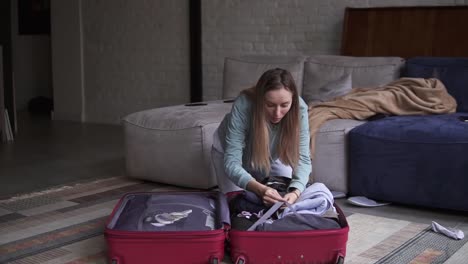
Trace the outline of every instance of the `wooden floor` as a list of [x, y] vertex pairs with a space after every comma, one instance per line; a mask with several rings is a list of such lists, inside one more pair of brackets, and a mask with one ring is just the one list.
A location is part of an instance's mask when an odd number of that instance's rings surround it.
[[52, 121], [47, 117], [31, 116], [26, 113], [20, 113], [18, 121], [18, 132], [13, 142], [0, 144], [0, 198], [14, 194], [30, 192], [77, 181], [118, 176], [124, 175], [124, 163], [122, 129], [120, 125], [86, 124], [77, 122], [61, 121]]

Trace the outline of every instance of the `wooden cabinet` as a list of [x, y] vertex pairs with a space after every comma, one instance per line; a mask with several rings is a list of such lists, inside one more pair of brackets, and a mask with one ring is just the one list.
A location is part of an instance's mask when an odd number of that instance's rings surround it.
[[347, 8], [345, 12], [341, 54], [351, 56], [398, 56], [402, 57], [425, 56], [468, 56], [468, 6], [436, 6], [432, 7], [397, 7], [375, 8]]

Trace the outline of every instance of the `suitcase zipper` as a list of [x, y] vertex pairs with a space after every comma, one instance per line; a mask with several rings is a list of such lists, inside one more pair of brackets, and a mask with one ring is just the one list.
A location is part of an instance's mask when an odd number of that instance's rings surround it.
[[193, 239], [206, 239], [216, 237], [224, 233], [223, 237], [226, 238], [226, 228], [221, 228], [223, 229], [219, 229], [208, 231], [163, 231], [159, 232], [155, 231], [149, 232], [143, 232], [121, 231], [108, 230], [104, 233], [108, 238], [125, 239], [148, 239], [153, 240], [157, 239], [154, 234], [160, 235], [164, 234], [164, 236], [158, 239], [165, 240], [184, 239], [188, 238]]

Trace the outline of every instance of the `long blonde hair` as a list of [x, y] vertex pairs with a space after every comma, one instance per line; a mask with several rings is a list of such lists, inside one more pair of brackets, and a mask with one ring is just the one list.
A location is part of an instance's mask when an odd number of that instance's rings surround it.
[[270, 91], [284, 88], [292, 93], [292, 101], [291, 108], [281, 121], [280, 139], [277, 148], [280, 160], [285, 164], [291, 166], [294, 170], [298, 164], [299, 156], [299, 99], [297, 89], [293, 77], [289, 71], [278, 68], [274, 68], [263, 73], [254, 87], [242, 91], [253, 103], [251, 146], [252, 151], [251, 164], [254, 169], [264, 171], [268, 176], [271, 165], [270, 160], [269, 137], [269, 122], [266, 117], [265, 106], [265, 94]]

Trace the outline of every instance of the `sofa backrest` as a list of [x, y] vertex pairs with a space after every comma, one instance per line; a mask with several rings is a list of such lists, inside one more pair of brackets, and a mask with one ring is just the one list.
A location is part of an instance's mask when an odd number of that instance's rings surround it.
[[284, 56], [253, 55], [236, 58], [225, 58], [224, 62], [223, 85], [223, 99], [233, 98], [239, 95], [239, 92], [256, 84], [261, 74], [270, 69], [279, 67], [290, 71], [296, 83], [299, 94], [301, 94], [302, 88], [303, 71], [305, 56]]
[[341, 91], [341, 93], [334, 94], [338, 96], [350, 91], [353, 88], [370, 88], [384, 85], [399, 78], [404, 64], [404, 59], [399, 57], [357, 57], [329, 55], [310, 56], [305, 62], [304, 69], [304, 79], [302, 97], [307, 102], [319, 99], [324, 97], [327, 90], [333, 89]]
[[415, 57], [413, 58], [408, 58], [403, 75], [406, 77], [425, 78], [436, 78], [442, 81], [442, 83], [446, 86], [448, 93], [452, 95], [456, 100], [458, 105], [457, 108], [457, 112], [468, 112], [468, 58], [446, 57]]
[[277, 67], [283, 68], [289, 70], [295, 79], [298, 91], [306, 102], [316, 99], [320, 99], [324, 97], [324, 90], [331, 89], [337, 91], [334, 95], [347, 92], [352, 88], [363, 87], [375, 87], [384, 85], [400, 77], [402, 67], [404, 63], [403, 59], [399, 57], [356, 57], [329, 55], [305, 56], [282, 56], [260, 55], [253, 55], [237, 58], [225, 58], [224, 64], [223, 85], [223, 99], [236, 97], [241, 90], [254, 86], [263, 72], [269, 69]]

